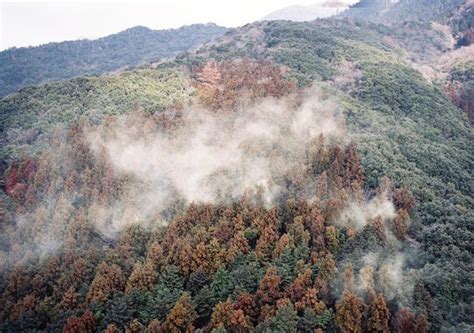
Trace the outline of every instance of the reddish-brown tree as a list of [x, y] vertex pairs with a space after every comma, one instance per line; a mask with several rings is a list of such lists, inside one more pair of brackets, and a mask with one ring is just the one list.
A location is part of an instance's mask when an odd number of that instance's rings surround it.
[[249, 320], [253, 325], [255, 325], [258, 317], [258, 310], [257, 305], [255, 301], [255, 296], [252, 295], [248, 293], [242, 293], [238, 295], [234, 308], [237, 310], [242, 310], [244, 314]]
[[61, 305], [64, 309], [69, 310], [75, 308], [79, 301], [79, 298], [80, 294], [76, 292], [74, 287], [70, 287], [63, 296], [61, 301]]
[[249, 332], [250, 325], [245, 315], [243, 310], [235, 308], [230, 299], [226, 300], [228, 301], [218, 303], [214, 308], [211, 318], [211, 324], [212, 328], [224, 328], [232, 332]]
[[90, 302], [95, 301], [104, 302], [108, 300], [112, 296], [113, 292], [123, 290], [125, 283], [125, 279], [123, 275], [122, 270], [118, 266], [114, 264], [110, 266], [107, 263], [103, 262], [98, 266], [95, 277], [90, 286], [87, 295], [87, 301]]
[[197, 316], [195, 311], [192, 305], [191, 306], [189, 295], [185, 293], [178, 300], [167, 316], [163, 326], [165, 332], [175, 333], [188, 332], [192, 332], [194, 328], [193, 327], [193, 323]]
[[383, 242], [384, 241], [386, 240], [385, 230], [385, 226], [383, 218], [380, 216], [376, 216], [372, 221], [372, 227], [375, 234], [378, 239]]
[[136, 263], [132, 272], [127, 282], [125, 291], [128, 293], [134, 290], [149, 291], [153, 288], [157, 275], [153, 265], [150, 263], [141, 264], [143, 263]]
[[258, 257], [263, 260], [267, 260], [271, 258], [272, 251], [278, 239], [278, 234], [275, 229], [275, 225], [267, 225], [261, 232], [260, 238], [258, 240], [256, 246], [255, 251]]
[[339, 300], [336, 305], [336, 324], [339, 329], [342, 333], [362, 333], [362, 313], [364, 305], [361, 299], [353, 293], [349, 291], [345, 291], [342, 296]]
[[120, 332], [116, 325], [112, 324], [109, 324], [104, 331], [104, 333], [118, 333]]
[[394, 332], [400, 333], [413, 332], [414, 332], [415, 329], [414, 316], [413, 312], [409, 309], [407, 308], [402, 308], [397, 311], [397, 312], [395, 316], [393, 324]]
[[90, 333], [95, 332], [96, 326], [96, 321], [91, 311], [87, 309], [81, 317], [72, 316], [68, 318], [63, 330], [64, 333]]
[[393, 200], [395, 204], [395, 206], [399, 209], [403, 209], [408, 212], [409, 212], [415, 207], [416, 203], [416, 199], [411, 194], [406, 186], [405, 186], [398, 190], [393, 193]]
[[369, 303], [367, 309], [367, 329], [372, 332], [389, 333], [389, 318], [390, 314], [385, 301], [383, 294], [370, 294], [369, 297]]
[[159, 320], [155, 319], [151, 321], [148, 326], [148, 332], [151, 333], [164, 333], [163, 329]]
[[292, 243], [292, 239], [286, 234], [287, 233], [283, 234], [277, 242], [274, 250], [273, 251], [272, 257], [275, 258], [279, 258], [280, 256], [286, 248], [289, 248], [294, 247]]
[[398, 210], [398, 214], [396, 216], [393, 221], [393, 229], [394, 233], [398, 239], [402, 240], [405, 238], [410, 220], [408, 212], [404, 209], [402, 208]]
[[326, 306], [323, 302], [318, 300], [317, 293], [318, 293], [316, 289], [314, 288], [310, 288], [305, 291], [305, 292], [303, 296], [300, 300], [295, 303], [295, 308], [299, 311], [303, 311], [306, 309], [311, 309], [317, 314], [321, 314], [326, 310]]
[[281, 279], [275, 267], [271, 267], [267, 269], [265, 276], [260, 280], [259, 288], [256, 293], [258, 300], [263, 304], [275, 304], [278, 299], [280, 298], [281, 294], [279, 287], [280, 287]]
[[304, 273], [298, 276], [287, 288], [286, 292], [286, 296], [294, 303], [300, 301], [303, 297], [307, 289], [311, 286], [312, 282], [311, 277], [312, 279], [312, 273], [311, 269], [307, 269]]

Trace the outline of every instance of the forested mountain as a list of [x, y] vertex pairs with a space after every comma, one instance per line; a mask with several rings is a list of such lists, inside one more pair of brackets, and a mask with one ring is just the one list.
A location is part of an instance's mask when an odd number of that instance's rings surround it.
[[406, 22], [425, 22], [436, 21], [453, 26], [453, 31], [457, 34], [462, 34], [473, 28], [474, 16], [474, 3], [469, 0], [362, 0], [339, 15], [343, 16], [368, 20], [373, 22], [397, 25]]
[[195, 24], [177, 29], [163, 30], [153, 30], [139, 26], [131, 28], [116, 34], [94, 40], [87, 40], [69, 41], [58, 43], [51, 43], [37, 47], [19, 48], [12, 48], [0, 53], [0, 96], [8, 94], [28, 85], [57, 80], [88, 74], [99, 74], [162, 59], [171, 57], [179, 52], [188, 50], [195, 46], [210, 40], [225, 33], [228, 29], [212, 24]]
[[[430, 24], [432, 30], [449, 38], [445, 47], [454, 49], [458, 51], [445, 53], [439, 58], [440, 54], [433, 57], [433, 54], [417, 53], [424, 57], [423, 64], [429, 68], [417, 68], [432, 78], [443, 82], [445, 89], [453, 103], [465, 110], [472, 122], [474, 118], [473, 95], [473, 84], [472, 77], [468, 74], [473, 71], [472, 56], [474, 49], [473, 45], [474, 39], [474, 2], [470, 0], [401, 0], [397, 1], [389, 0], [374, 0], [366, 1], [362, 0], [339, 15], [339, 17], [351, 18], [390, 25], [393, 29], [409, 30], [408, 34], [414, 35], [413, 27], [420, 27], [425, 31]], [[422, 33], [416, 40], [412, 38], [407, 39], [403, 47], [413, 49], [407, 43], [423, 48], [427, 44], [422, 38], [431, 38]], [[431, 74], [426, 73], [427, 69]]]
[[193, 51], [181, 53], [174, 60], [100, 76], [83, 77], [26, 88], [0, 100], [1, 157], [4, 171], [0, 201], [0, 305], [0, 331], [137, 332], [469, 332], [473, 330], [472, 227], [474, 220], [474, 131], [463, 109], [471, 93], [457, 94], [472, 79], [470, 46], [456, 46], [453, 35], [440, 28], [443, 22], [405, 22], [396, 27], [356, 18], [336, 18], [297, 23], [284, 21], [258, 22], [233, 30]]

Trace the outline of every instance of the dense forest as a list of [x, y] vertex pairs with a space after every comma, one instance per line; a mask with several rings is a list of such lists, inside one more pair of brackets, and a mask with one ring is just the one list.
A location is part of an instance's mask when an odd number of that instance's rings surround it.
[[195, 24], [177, 29], [163, 30], [153, 30], [140, 26], [128, 29], [119, 33], [94, 40], [84, 40], [45, 44], [39, 47], [13, 48], [0, 52], [0, 97], [15, 91], [23, 87], [44, 82], [70, 78], [87, 74], [100, 74], [168, 58], [212, 39], [225, 33], [228, 29], [212, 24]]
[[474, 2], [467, 0], [401, 0], [397, 1], [391, 0], [361, 0], [346, 11], [340, 14], [341, 17], [345, 17], [358, 18], [388, 25], [397, 26], [402, 22], [431, 22], [436, 21], [450, 26], [453, 30], [454, 35], [459, 39], [459, 45], [468, 44], [472, 43], [473, 39], [474, 19]]
[[[285, 21], [257, 22], [227, 32], [197, 49], [178, 54], [175, 59], [99, 76], [85, 76], [26, 88], [0, 99], [1, 185], [0, 202], [0, 331], [106, 332], [471, 332], [473, 328], [472, 227], [474, 220], [474, 131], [472, 127], [472, 45], [460, 42], [470, 30], [451, 23], [473, 11], [469, 1], [425, 2], [402, 0], [355, 5], [366, 10], [361, 17], [341, 17], [301, 23]], [[414, 14], [399, 23], [378, 21], [389, 10]], [[426, 17], [416, 14], [424, 7]]]

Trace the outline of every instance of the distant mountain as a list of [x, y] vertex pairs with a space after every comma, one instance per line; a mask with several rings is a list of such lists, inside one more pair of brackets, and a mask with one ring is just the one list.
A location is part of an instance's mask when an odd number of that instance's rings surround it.
[[366, 19], [377, 23], [390, 24], [396, 24], [411, 21], [418, 22], [437, 21], [451, 25], [455, 31], [465, 31], [472, 27], [474, 20], [472, 9], [474, 5], [473, 0], [363, 0], [351, 6], [339, 16]]
[[297, 5], [293, 6], [289, 6], [273, 12], [266, 16], [261, 19], [266, 21], [277, 20], [287, 20], [301, 22], [306, 21], [310, 21], [319, 18], [328, 17], [336, 14], [347, 8], [347, 4], [342, 1], [327, 1], [323, 3], [317, 3], [312, 5], [306, 6]]
[[167, 58], [224, 34], [228, 29], [214, 24], [195, 24], [177, 29], [163, 30], [152, 30], [145, 27], [139, 26], [108, 36], [94, 40], [82, 40], [51, 43], [37, 47], [19, 48], [12, 48], [0, 53], [0, 97], [29, 85], [88, 74], [100, 74], [125, 67], [138, 65], [162, 58]]

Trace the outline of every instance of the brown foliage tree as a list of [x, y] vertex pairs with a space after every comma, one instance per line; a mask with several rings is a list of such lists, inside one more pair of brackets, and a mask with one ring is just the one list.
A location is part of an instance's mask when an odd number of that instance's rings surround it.
[[283, 234], [277, 242], [274, 250], [272, 256], [275, 260], [275, 258], [279, 258], [280, 256], [286, 248], [291, 248], [295, 246], [292, 243], [292, 239], [286, 233], [284, 234]]
[[323, 302], [328, 304], [332, 301], [331, 294], [328, 283], [327, 281], [322, 279], [318, 276], [315, 280], [314, 287], [317, 291], [317, 295], [319, 300], [320, 298]]
[[303, 311], [306, 309], [311, 309], [317, 314], [322, 314], [326, 308], [326, 306], [323, 302], [318, 300], [317, 293], [318, 293], [316, 289], [314, 288], [310, 288], [305, 291], [305, 292], [303, 296], [300, 300], [295, 303], [295, 308], [299, 311]]
[[220, 69], [218, 67], [217, 63], [214, 61], [208, 61], [205, 65], [199, 72], [197, 76], [197, 79], [198, 83], [204, 87], [214, 88], [217, 89], [221, 79]]
[[161, 265], [163, 264], [164, 260], [163, 254], [163, 250], [159, 242], [157, 241], [153, 241], [155, 242], [152, 242], [148, 249], [147, 253], [146, 262], [150, 264], [154, 267], [155, 270], [158, 270]]
[[17, 302], [13, 307], [13, 308], [10, 313], [9, 319], [12, 320], [17, 320], [21, 317], [24, 312], [29, 311], [35, 311], [36, 307], [37, 307], [38, 301], [37, 297], [33, 294], [29, 294], [24, 297]]
[[259, 287], [256, 293], [257, 297], [262, 304], [274, 304], [280, 298], [281, 294], [279, 288], [281, 281], [281, 279], [275, 267], [271, 267], [267, 269], [266, 273], [260, 282]]
[[395, 235], [398, 239], [402, 240], [405, 238], [410, 220], [408, 212], [404, 209], [402, 208], [398, 210], [398, 214], [396, 216], [393, 221], [393, 230]]
[[64, 333], [89, 333], [95, 332], [96, 325], [96, 321], [91, 311], [87, 309], [81, 317], [72, 316], [68, 318], [63, 330]]
[[241, 253], [246, 254], [250, 252], [251, 248], [250, 249], [249, 243], [246, 237], [245, 236], [243, 231], [238, 231], [235, 235], [231, 242], [231, 246], [233, 246], [237, 248]]
[[316, 183], [315, 196], [321, 200], [324, 200], [328, 194], [328, 179], [329, 181], [328, 175], [326, 170], [325, 169], [318, 177], [316, 181]]
[[74, 287], [70, 287], [63, 296], [61, 301], [61, 305], [63, 309], [70, 310], [74, 308], [75, 308], [79, 301], [79, 293], [76, 292]]
[[376, 296], [373, 294], [369, 296], [369, 303], [367, 309], [367, 328], [369, 332], [378, 332], [389, 333], [389, 318], [390, 314], [384, 299], [383, 294], [379, 294]]
[[104, 331], [104, 333], [118, 333], [120, 332], [116, 325], [112, 324], [109, 324]]
[[320, 210], [319, 209], [315, 207], [311, 212], [311, 220], [310, 224], [309, 229], [311, 233], [311, 237], [313, 240], [317, 238], [316, 237], [323, 235], [325, 229], [324, 222], [324, 217]]
[[273, 65], [267, 61], [256, 61], [248, 59], [242, 59], [223, 62], [218, 64], [214, 62], [209, 62], [197, 73], [196, 86], [198, 90], [198, 95], [202, 104], [215, 110], [220, 109], [231, 109], [237, 106], [239, 100], [243, 100], [243, 95], [250, 101], [256, 98], [269, 96], [280, 97], [293, 90], [294, 85], [285, 79], [283, 75], [282, 69]]
[[395, 206], [399, 209], [403, 209], [408, 212], [411, 212], [414, 207], [415, 207], [416, 203], [416, 199], [411, 194], [406, 186], [405, 186], [398, 190], [393, 193], [393, 199]]
[[195, 249], [192, 254], [192, 261], [191, 268], [192, 272], [193, 272], [197, 271], [201, 266], [205, 271], [209, 269], [207, 260], [206, 247], [205, 243], [203, 242], [199, 242], [201, 243], [198, 243]]
[[261, 232], [261, 234], [257, 242], [256, 246], [255, 251], [258, 257], [262, 260], [269, 260], [271, 257], [273, 248], [278, 239], [278, 234], [275, 229], [275, 225], [267, 225]]
[[235, 308], [230, 299], [226, 300], [228, 301], [218, 303], [214, 308], [211, 318], [211, 324], [212, 328], [224, 328], [232, 332], [248, 332], [250, 325], [245, 315], [243, 310]]
[[357, 190], [364, 184], [365, 178], [365, 172], [360, 160], [357, 150], [357, 145], [352, 141], [346, 149], [346, 173], [345, 178], [349, 182], [346, 186], [351, 186], [353, 190]]
[[345, 174], [345, 160], [344, 151], [338, 146], [334, 146], [333, 149], [332, 154], [334, 157], [331, 167], [331, 179], [332, 187], [334, 191], [338, 190], [342, 188], [344, 184]]
[[393, 323], [394, 332], [399, 333], [414, 332], [415, 329], [414, 316], [413, 312], [410, 309], [406, 308], [402, 308], [397, 311]]
[[238, 295], [234, 308], [237, 310], [242, 310], [244, 314], [254, 326], [255, 322], [256, 323], [258, 316], [258, 309], [255, 300], [255, 296], [252, 295], [248, 293], [242, 293]]
[[189, 277], [192, 271], [192, 269], [193, 259], [192, 261], [194, 251], [193, 250], [188, 240], [185, 240], [179, 244], [181, 244], [178, 254], [178, 259], [177, 264], [179, 265], [181, 272], [185, 277]]
[[303, 297], [307, 289], [311, 286], [312, 282], [311, 277], [312, 277], [312, 273], [311, 269], [307, 269], [304, 273], [300, 275], [287, 287], [286, 294], [289, 299], [294, 303], [300, 301]]
[[376, 216], [372, 221], [372, 227], [375, 234], [378, 239], [383, 242], [384, 241], [386, 240], [385, 230], [385, 226], [383, 218], [380, 216]]
[[148, 328], [148, 332], [151, 333], [164, 333], [160, 321], [156, 319], [154, 319], [149, 323]]
[[175, 333], [188, 332], [193, 332], [193, 323], [197, 316], [197, 315], [192, 305], [191, 306], [189, 295], [185, 293], [178, 300], [167, 316], [163, 326], [165, 332]]
[[340, 300], [336, 303], [336, 324], [339, 329], [342, 333], [362, 333], [362, 318], [363, 304], [362, 300], [353, 293], [345, 290]]
[[344, 290], [352, 292], [355, 292], [355, 281], [353, 269], [352, 264], [349, 264], [344, 271]]
[[127, 282], [126, 289], [126, 294], [134, 290], [146, 291], [150, 291], [152, 289], [156, 279], [156, 272], [153, 265], [150, 263], [141, 264], [143, 263], [136, 263], [132, 272]]
[[146, 327], [142, 324], [140, 323], [138, 319], [133, 319], [129, 325], [129, 327], [125, 329], [126, 333], [144, 333]]
[[101, 302], [106, 302], [112, 296], [113, 292], [123, 290], [125, 283], [125, 279], [123, 275], [122, 270], [118, 266], [114, 264], [110, 266], [107, 263], [103, 262], [98, 266], [95, 277], [90, 286], [86, 298], [88, 302], [98, 301]]
[[293, 240], [296, 246], [301, 245], [308, 245], [310, 238], [310, 233], [305, 229], [302, 216], [297, 216], [293, 221], [288, 227], [288, 234]]

